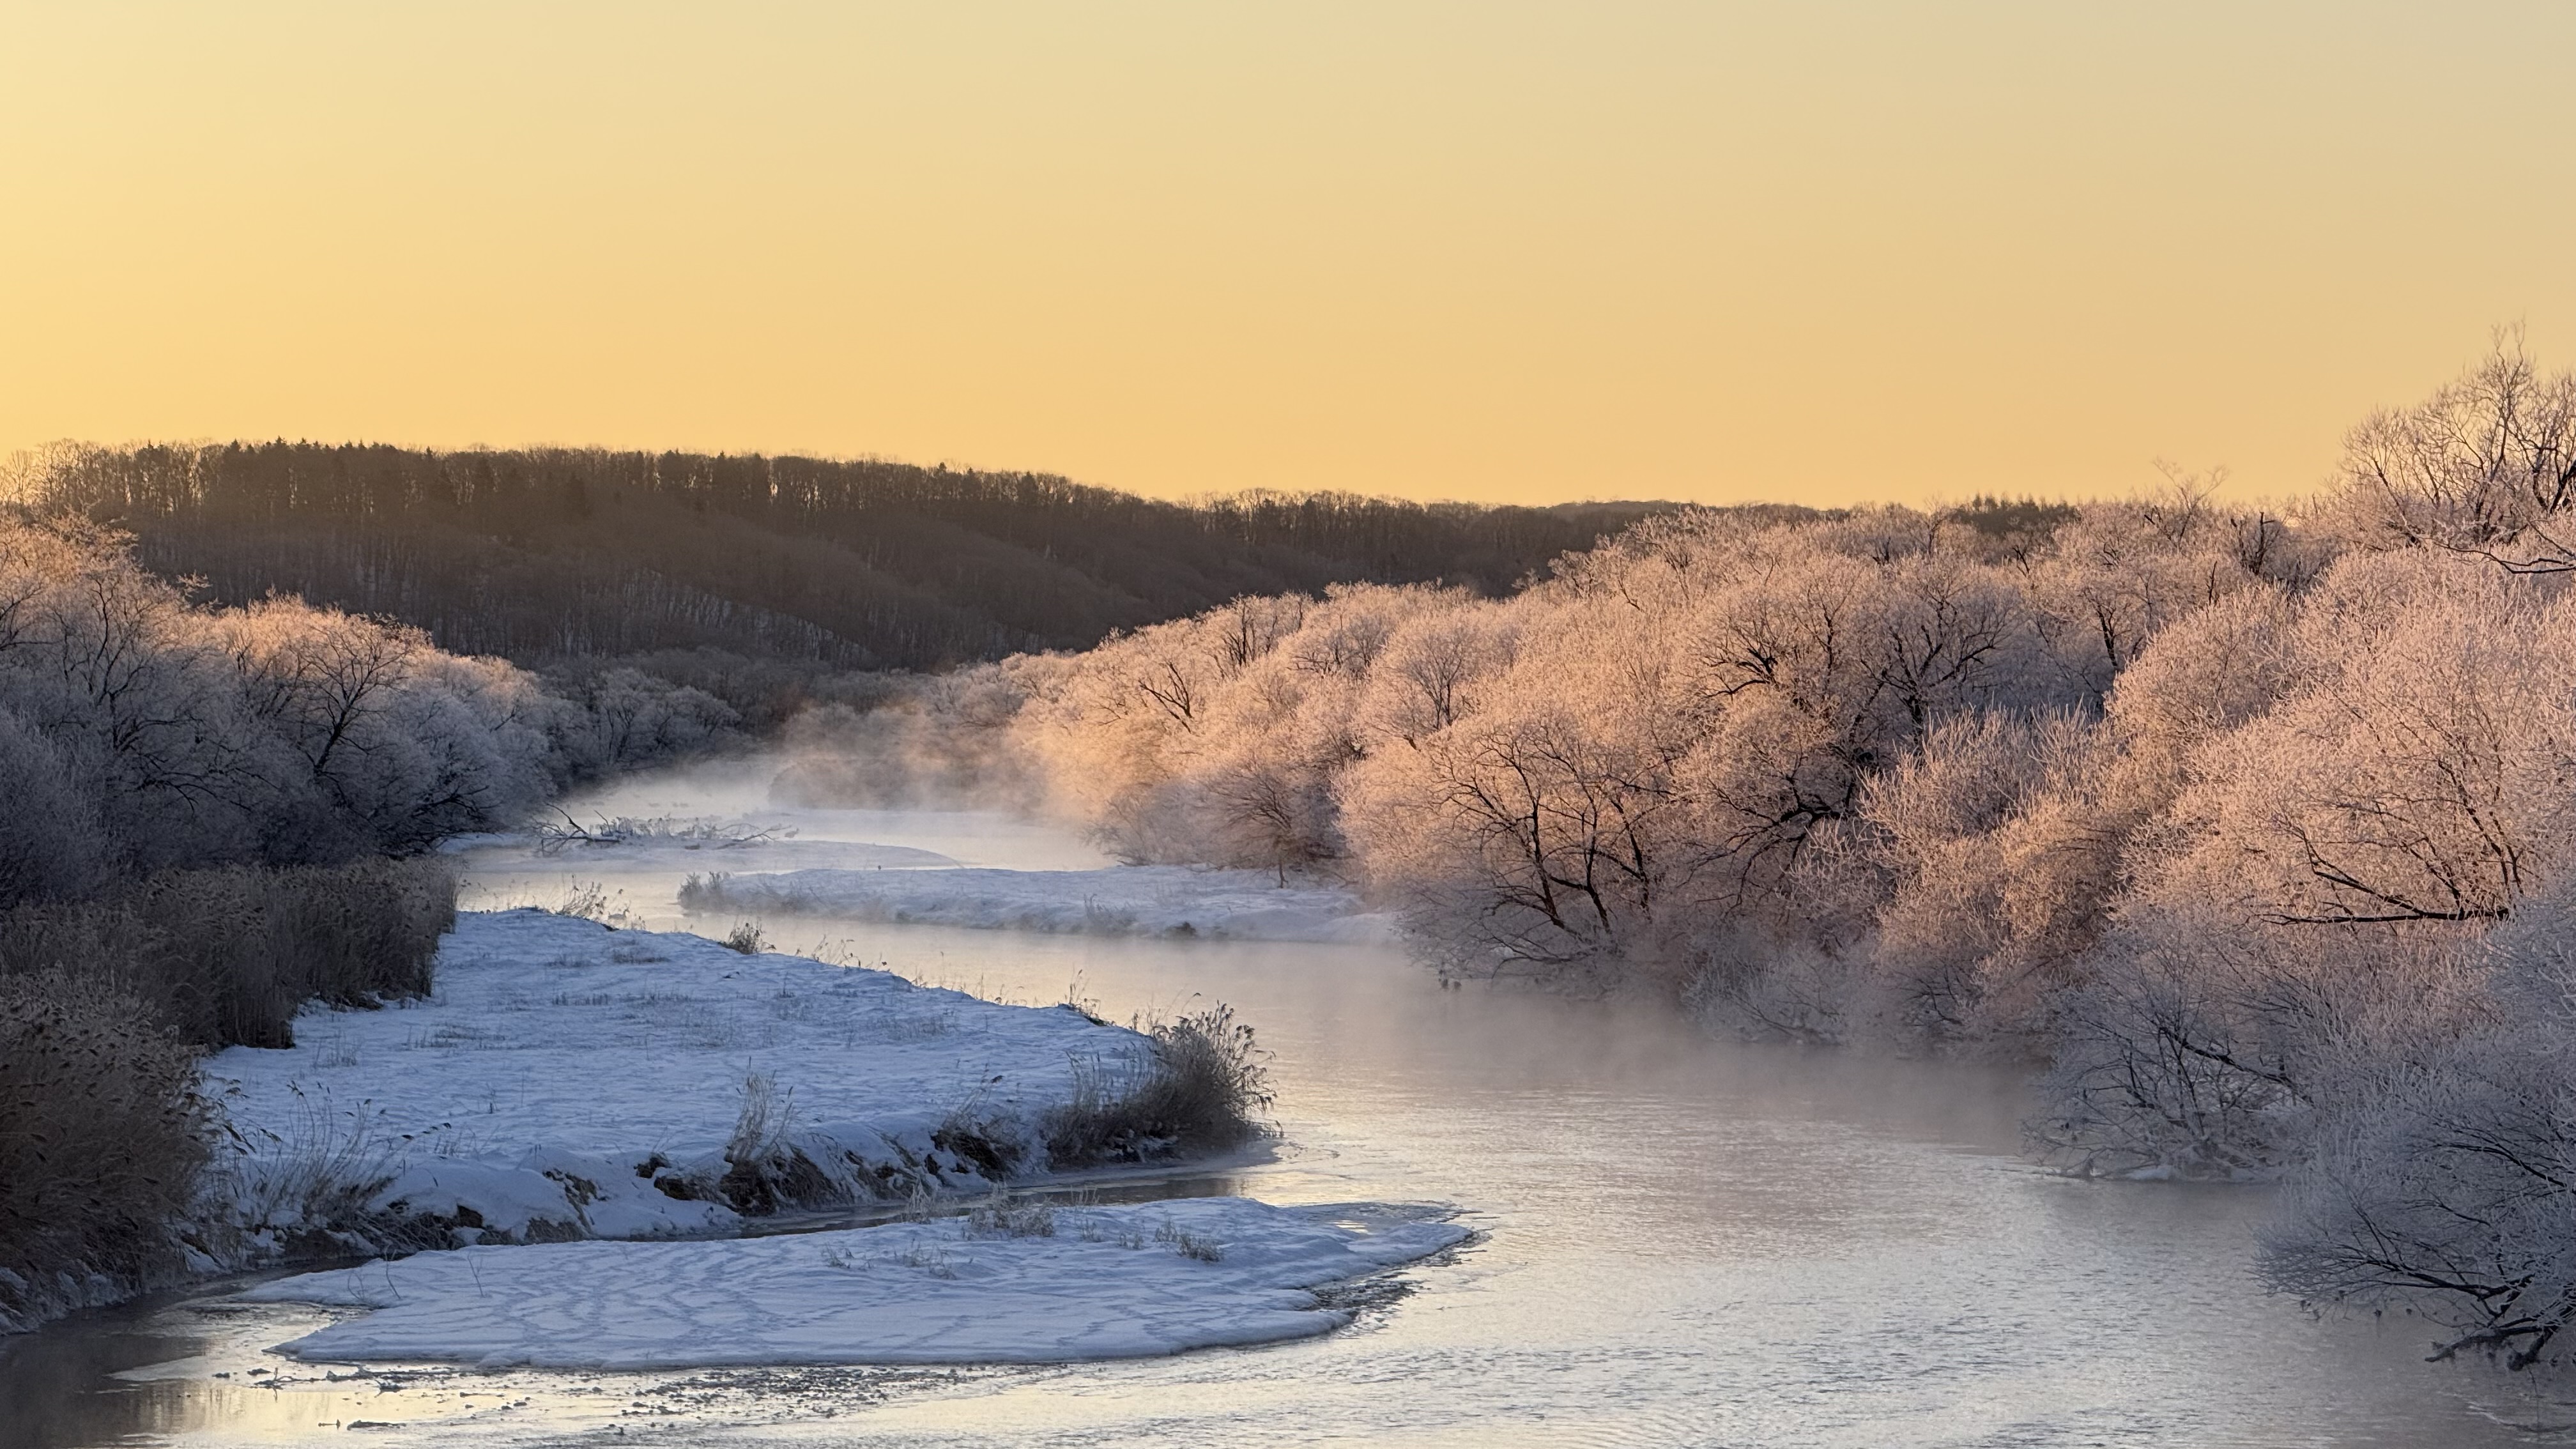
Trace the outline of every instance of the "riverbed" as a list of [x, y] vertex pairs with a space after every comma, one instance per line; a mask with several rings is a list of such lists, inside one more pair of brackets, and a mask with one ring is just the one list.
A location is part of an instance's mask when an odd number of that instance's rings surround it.
[[[2552, 1380], [2421, 1361], [2431, 1331], [2407, 1320], [2314, 1319], [2253, 1284], [2252, 1235], [2269, 1206], [2260, 1189], [2073, 1182], [2035, 1169], [2016, 1152], [2028, 1101], [2017, 1072], [1709, 1040], [1654, 1012], [1479, 986], [1450, 990], [1389, 947], [975, 932], [798, 916], [758, 921], [772, 943], [1021, 1002], [1080, 1001], [1113, 1020], [1230, 1002], [1271, 1052], [1280, 1140], [1258, 1161], [1113, 1184], [1110, 1197], [1239, 1193], [1277, 1203], [1440, 1202], [1480, 1235], [1467, 1248], [1372, 1288], [1355, 1325], [1317, 1340], [1150, 1360], [1037, 1369], [735, 1371], [649, 1374], [339, 1370], [293, 1364], [264, 1351], [328, 1319], [310, 1306], [236, 1304], [211, 1291], [89, 1315], [0, 1345], [0, 1446], [284, 1442], [361, 1433], [371, 1442], [495, 1445], [629, 1442], [917, 1445], [1304, 1444], [1324, 1440], [1393, 1445], [2487, 1445], [2576, 1442], [2576, 1406]], [[799, 840], [917, 847], [981, 866], [1070, 869], [1100, 862], [1064, 834], [986, 814], [792, 811]], [[672, 903], [680, 873], [667, 858], [629, 867], [613, 849], [540, 858], [511, 846], [469, 855], [473, 904], [513, 904], [593, 881], [639, 924], [727, 933], [736, 918], [686, 920]], [[748, 771], [639, 782], [582, 810], [758, 816], [761, 775]]]

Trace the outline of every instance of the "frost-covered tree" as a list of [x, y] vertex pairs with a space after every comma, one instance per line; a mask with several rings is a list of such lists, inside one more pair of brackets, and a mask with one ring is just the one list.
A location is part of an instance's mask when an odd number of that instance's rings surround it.
[[69, 761], [50, 738], [5, 707], [0, 707], [0, 797], [9, 807], [0, 811], [0, 908], [23, 901], [85, 894], [99, 882], [107, 865], [107, 844], [95, 801], [82, 790]]
[[2547, 373], [2528, 356], [2519, 331], [2508, 331], [2479, 363], [2417, 405], [2376, 412], [2347, 437], [2336, 514], [2362, 541], [2376, 547], [2428, 546], [2471, 553], [2518, 572], [2563, 573], [2576, 568], [2576, 371]]
[[299, 863], [423, 849], [445, 835], [515, 823], [548, 789], [549, 727], [565, 707], [542, 696], [533, 677], [500, 662], [469, 660], [438, 652], [419, 631], [275, 598], [243, 610], [211, 611], [138, 568], [119, 537], [75, 521], [0, 520], [0, 777], [11, 805], [0, 828], [0, 901], [81, 893], [112, 874], [235, 862]]
[[[2289, 629], [2266, 628], [2251, 614], [2159, 643], [2195, 651], [2259, 634], [2275, 647], [2243, 650], [2247, 667], [2280, 683], [2273, 706], [2206, 736], [2179, 758], [2176, 797], [2133, 836], [2116, 923], [2062, 1007], [2049, 1137], [2097, 1167], [2269, 1171], [2290, 1163], [2307, 1142], [2306, 1115], [2331, 1098], [2352, 1024], [2406, 1011], [2435, 1022], [2472, 1008], [2450, 965], [2464, 941], [2514, 915], [2532, 894], [2576, 862], [2576, 826], [2568, 786], [2576, 773], [2576, 614], [2554, 585], [2516, 578], [2476, 561], [2422, 551], [2348, 557], [2301, 600]], [[2140, 682], [2174, 684], [2181, 662]]]
[[2264, 1270], [2273, 1284], [2310, 1302], [2412, 1312], [2437, 1330], [2436, 1353], [2489, 1352], [2517, 1369], [2555, 1355], [2576, 1312], [2576, 947], [2571, 947], [2569, 893], [2563, 885], [2528, 903], [2519, 917], [2461, 956], [2461, 970], [2477, 978], [2479, 1010], [2448, 1019], [2411, 1013], [2386, 1024], [2321, 1102], [2314, 1149], [2292, 1177], [2287, 1209], [2265, 1235]]

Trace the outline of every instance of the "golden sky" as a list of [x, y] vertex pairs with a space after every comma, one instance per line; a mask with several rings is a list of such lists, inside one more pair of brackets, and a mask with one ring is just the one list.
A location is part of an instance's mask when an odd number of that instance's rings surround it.
[[1473, 3], [408, 4], [0, 3], [0, 453], [54, 439], [271, 437], [789, 450], [1041, 469], [1161, 495], [1267, 486], [1513, 501], [1639, 496], [1812, 501], [2124, 492], [2153, 481], [2151, 459], [2230, 467], [2249, 493], [2306, 489], [2368, 407], [2418, 396], [2519, 320], [2545, 362], [2576, 363], [2576, 126], [2564, 107], [2576, 3], [2037, 2]]

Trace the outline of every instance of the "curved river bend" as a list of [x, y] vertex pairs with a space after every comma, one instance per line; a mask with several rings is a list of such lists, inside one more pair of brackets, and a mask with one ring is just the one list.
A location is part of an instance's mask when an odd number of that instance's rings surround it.
[[[2033, 1170], [2014, 1155], [2025, 1098], [2010, 1074], [1710, 1042], [1651, 1015], [1483, 989], [1448, 991], [1386, 949], [1030, 936], [782, 918], [764, 923], [772, 940], [1010, 999], [1052, 1003], [1073, 988], [1110, 1016], [1230, 1001], [1272, 1050], [1284, 1144], [1274, 1161], [1133, 1188], [1144, 1193], [1239, 1192], [1275, 1201], [1430, 1200], [1455, 1204], [1485, 1236], [1453, 1261], [1409, 1270], [1410, 1292], [1318, 1341], [1149, 1361], [1028, 1370], [610, 1375], [363, 1372], [336, 1382], [259, 1352], [314, 1320], [312, 1309], [230, 1306], [209, 1295], [97, 1314], [0, 1345], [0, 1449], [137, 1442], [270, 1443], [324, 1436], [401, 1443], [771, 1443], [935, 1446], [1205, 1444], [1903, 1446], [1998, 1445], [2472, 1446], [2576, 1442], [2576, 1410], [2550, 1381], [2420, 1361], [2429, 1333], [2415, 1323], [2317, 1322], [2252, 1287], [2250, 1233], [2267, 1207], [2258, 1191], [2069, 1182]], [[808, 811], [805, 836], [922, 845], [980, 864], [1029, 867], [1092, 863], [1070, 842], [981, 817]], [[482, 899], [543, 898], [569, 874], [603, 882], [667, 926], [675, 876], [614, 869], [613, 852], [567, 862], [476, 861]], [[741, 779], [628, 785], [612, 812], [706, 814], [745, 808]]]

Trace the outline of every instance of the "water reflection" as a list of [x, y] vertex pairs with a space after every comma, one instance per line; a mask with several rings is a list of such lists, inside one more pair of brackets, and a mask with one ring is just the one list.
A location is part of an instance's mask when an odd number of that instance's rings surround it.
[[189, 1436], [207, 1433], [265, 1441], [301, 1437], [382, 1416], [382, 1392], [371, 1379], [344, 1374], [336, 1381], [282, 1382], [281, 1362], [261, 1351], [277, 1334], [309, 1331], [325, 1320], [319, 1312], [298, 1308], [275, 1314], [195, 1297], [136, 1304], [74, 1320], [45, 1332], [0, 1341], [0, 1443], [12, 1449], [64, 1449], [143, 1437]]
[[490, 1372], [428, 1365], [345, 1368], [295, 1364], [265, 1352], [268, 1346], [319, 1328], [328, 1316], [300, 1305], [244, 1305], [202, 1295], [91, 1314], [0, 1346], [0, 1449], [65, 1449], [122, 1443], [282, 1444], [363, 1434], [378, 1442], [505, 1444], [572, 1435], [608, 1443], [678, 1431], [690, 1436], [728, 1425], [824, 1420], [886, 1401], [899, 1394], [959, 1390], [1009, 1370], [985, 1372], [912, 1369], [771, 1369], [609, 1374]]

